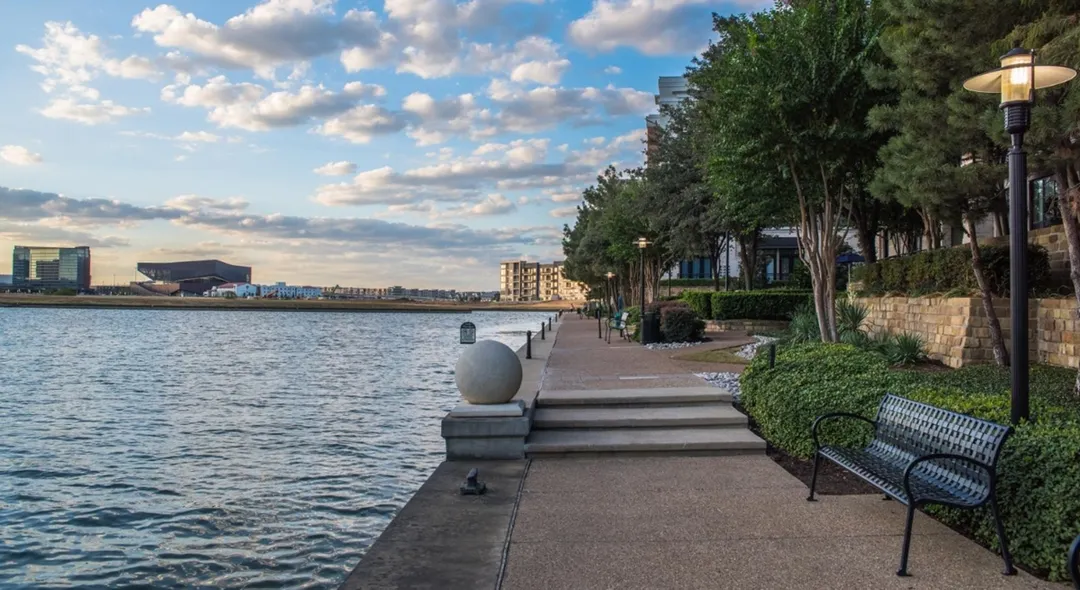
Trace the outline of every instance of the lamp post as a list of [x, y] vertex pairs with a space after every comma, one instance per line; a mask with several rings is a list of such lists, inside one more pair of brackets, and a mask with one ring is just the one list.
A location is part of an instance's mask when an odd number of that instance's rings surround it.
[[1028, 285], [1027, 276], [1027, 199], [1028, 195], [1026, 155], [1023, 149], [1024, 134], [1030, 127], [1034, 90], [1066, 83], [1077, 75], [1071, 68], [1056, 66], [1036, 66], [1034, 52], [1017, 46], [1000, 58], [1000, 68], [976, 76], [965, 81], [964, 88], [970, 91], [985, 93], [1000, 93], [1006, 131], [1011, 135], [1011, 146], [1008, 153], [1009, 192], [1011, 344], [1011, 420], [1014, 425], [1029, 417]]
[[616, 276], [615, 273], [609, 271], [605, 274], [608, 281], [608, 291], [609, 317], [615, 317], [612, 315], [612, 311], [615, 307], [615, 298], [613, 278]]
[[652, 243], [644, 237], [640, 237], [635, 242], [641, 253], [641, 270], [640, 293], [641, 297], [640, 302], [640, 308], [642, 317], [644, 316], [645, 310], [645, 249]]

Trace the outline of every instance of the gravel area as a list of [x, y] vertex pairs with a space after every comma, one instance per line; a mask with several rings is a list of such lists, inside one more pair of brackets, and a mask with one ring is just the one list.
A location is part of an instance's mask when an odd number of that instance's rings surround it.
[[667, 350], [687, 348], [702, 344], [705, 342], [675, 342], [673, 343], [651, 343], [645, 346], [648, 350]]
[[739, 400], [741, 391], [739, 381], [739, 373], [727, 372], [707, 372], [694, 374], [704, 379], [714, 386], [720, 387], [730, 392], [735, 400]]
[[765, 346], [778, 340], [777, 338], [764, 336], [753, 336], [755, 342], [745, 345], [738, 351], [735, 354], [740, 357], [748, 360], [752, 360], [761, 346]]

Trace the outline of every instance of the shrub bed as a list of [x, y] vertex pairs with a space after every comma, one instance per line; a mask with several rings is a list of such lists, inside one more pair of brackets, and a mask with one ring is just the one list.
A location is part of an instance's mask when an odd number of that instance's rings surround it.
[[694, 311], [685, 307], [668, 307], [661, 312], [660, 323], [661, 334], [666, 342], [692, 342], [701, 340], [704, 333], [705, 325], [704, 321], [700, 319]]
[[677, 300], [663, 301], [655, 301], [648, 304], [647, 307], [648, 312], [663, 314], [666, 310], [674, 308], [686, 309], [690, 309], [687, 301], [676, 299]]
[[[846, 411], [873, 417], [884, 393], [890, 392], [944, 408], [1001, 423], [1009, 423], [1009, 372], [996, 366], [977, 366], [942, 372], [921, 372], [889, 369], [883, 356], [848, 345], [811, 344], [780, 347], [775, 369], [768, 369], [767, 360], [760, 354], [741, 376], [742, 403], [771, 443], [793, 455], [806, 458], [812, 455], [811, 425], [816, 416], [833, 411]], [[998, 495], [1011, 550], [1018, 564], [1045, 573], [1053, 580], [1066, 580], [1065, 558], [1069, 544], [1080, 529], [1080, 401], [1071, 396], [1076, 371], [1057, 367], [1033, 366], [1031, 377], [1031, 400], [1034, 422], [1020, 425], [1007, 442], [998, 467]], [[935, 507], [928, 510], [948, 524], [959, 526], [988, 546], [996, 548], [996, 537], [987, 510], [967, 511]], [[869, 427], [857, 421], [831, 421], [822, 428], [822, 440], [833, 444], [864, 445], [870, 435]]]
[[[864, 264], [852, 270], [852, 279], [862, 283], [862, 290], [867, 294], [902, 293], [911, 296], [945, 292], [955, 289], [971, 291], [978, 288], [971, 265], [971, 254], [969, 246], [956, 247], [922, 251], [911, 255], [885, 259], [873, 264]], [[1005, 245], [981, 245], [981, 251], [985, 271], [993, 293], [998, 296], [1007, 296], [1009, 288], [1009, 248]], [[1041, 291], [1051, 287], [1049, 260], [1047, 251], [1039, 245], [1030, 245], [1028, 251], [1029, 279], [1032, 291]]]
[[788, 320], [802, 306], [813, 301], [812, 293], [801, 291], [769, 290], [767, 291], [721, 292], [711, 294], [710, 308], [713, 320], [739, 319]]
[[680, 294], [681, 297], [700, 318], [713, 318], [711, 304], [713, 292], [701, 291], [685, 291]]

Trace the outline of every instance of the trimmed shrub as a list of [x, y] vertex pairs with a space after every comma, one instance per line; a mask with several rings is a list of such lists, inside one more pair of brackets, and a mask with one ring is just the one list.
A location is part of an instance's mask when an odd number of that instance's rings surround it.
[[800, 291], [769, 290], [767, 291], [723, 292], [713, 293], [710, 305], [713, 319], [719, 320], [740, 319], [789, 320], [798, 308], [814, 301], [811, 293]]
[[665, 310], [675, 308], [690, 309], [688, 303], [683, 300], [673, 300], [671, 301], [655, 301], [648, 304], [646, 308], [648, 312], [654, 313], [658, 313], [662, 316]]
[[672, 342], [691, 342], [701, 340], [704, 332], [705, 324], [689, 307], [668, 307], [661, 312], [660, 324], [661, 332], [665, 341]]
[[[814, 344], [779, 348], [775, 368], [770, 370], [763, 356], [756, 357], [741, 377], [742, 403], [770, 443], [794, 455], [809, 459], [813, 452], [811, 425], [816, 416], [833, 411], [848, 411], [873, 418], [886, 391], [954, 411], [1005, 424], [1010, 420], [1009, 370], [994, 366], [973, 366], [952, 371], [928, 372], [889, 369], [883, 356], [847, 345]], [[1068, 578], [1064, 559], [1070, 542], [1080, 528], [1080, 401], [1070, 395], [1076, 370], [1034, 365], [1031, 382], [1033, 423], [1021, 424], [1007, 442], [998, 465], [998, 499], [1014, 559], [1021, 565], [1059, 581]], [[948, 524], [961, 527], [987, 546], [998, 548], [992, 522], [986, 510], [973, 511], [931, 507], [927, 510]], [[823, 425], [821, 439], [831, 444], [864, 445], [871, 434], [867, 425], [857, 420], [833, 420]]]
[[680, 296], [700, 318], [713, 318], [711, 304], [713, 292], [701, 291], [683, 291]]
[[[863, 291], [872, 295], [888, 293], [902, 293], [913, 296], [957, 290], [971, 291], [978, 288], [971, 265], [971, 255], [969, 246], [964, 246], [923, 251], [910, 255], [886, 259], [872, 264], [864, 264], [852, 270], [854, 280], [861, 282]], [[1007, 245], [988, 244], [980, 246], [985, 270], [992, 293], [998, 296], [1007, 296], [1009, 289], [1009, 249]], [[1042, 246], [1030, 245], [1028, 251], [1029, 283], [1033, 291], [1041, 291], [1051, 287], [1048, 253]]]

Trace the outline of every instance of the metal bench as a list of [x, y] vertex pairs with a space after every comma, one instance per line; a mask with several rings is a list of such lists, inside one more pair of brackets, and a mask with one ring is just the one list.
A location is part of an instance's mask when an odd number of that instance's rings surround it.
[[625, 337], [626, 323], [629, 316], [629, 312], [623, 312], [617, 316], [613, 317], [609, 320], [607, 340], [610, 344], [610, 334], [613, 329], [618, 330], [621, 338]]
[[[831, 413], [818, 417], [811, 426], [815, 449], [814, 467], [808, 500], [813, 502], [819, 464], [824, 457], [857, 475], [887, 495], [908, 506], [899, 575], [906, 576], [913, 518], [916, 508], [929, 504], [973, 509], [989, 504], [995, 524], [1007, 575], [1015, 574], [995, 496], [997, 462], [1005, 441], [1013, 430], [1008, 427], [889, 394], [880, 403], [876, 420], [845, 412]], [[818, 432], [822, 422], [837, 418], [853, 418], [873, 425], [874, 435], [869, 445], [861, 449], [824, 445], [819, 442]]]

